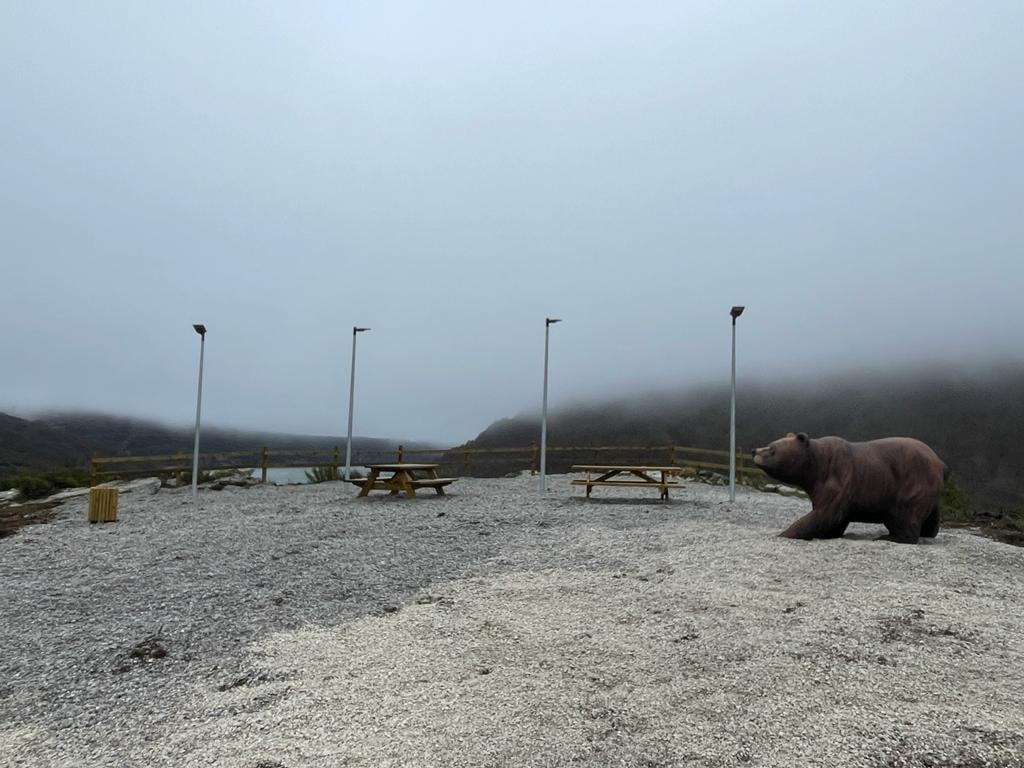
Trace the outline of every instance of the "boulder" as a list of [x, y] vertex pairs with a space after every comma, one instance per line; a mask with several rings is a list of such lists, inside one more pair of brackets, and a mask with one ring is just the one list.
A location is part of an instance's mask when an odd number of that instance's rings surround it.
[[761, 488], [765, 492], [773, 493], [786, 496], [804, 496], [805, 494], [799, 489], [787, 485], [775, 484], [766, 484]]
[[161, 487], [161, 478], [151, 477], [126, 482], [118, 487], [119, 494], [134, 492], [144, 492], [151, 495], [157, 493]]
[[9, 490], [0, 492], [0, 504], [8, 504], [16, 502], [20, 500], [22, 495], [21, 491], [18, 489], [11, 489]]
[[210, 490], [219, 491], [229, 486], [234, 487], [246, 488], [261, 484], [261, 479], [249, 476], [233, 476], [218, 479], [212, 482], [209, 486]]
[[90, 489], [87, 487], [82, 487], [80, 488], [74, 488], [65, 490], [52, 495], [46, 498], [45, 501], [61, 501], [86, 495], [88, 494]]

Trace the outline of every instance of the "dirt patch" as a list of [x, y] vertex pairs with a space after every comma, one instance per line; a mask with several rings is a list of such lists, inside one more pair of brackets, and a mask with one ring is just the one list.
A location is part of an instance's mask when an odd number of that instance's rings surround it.
[[976, 521], [964, 522], [959, 521], [947, 523], [943, 523], [943, 527], [968, 530], [976, 535], [992, 539], [1015, 546], [1024, 547], [1024, 532], [1021, 528], [1019, 523], [997, 520], [992, 522], [985, 522], [980, 524]]
[[59, 501], [29, 503], [6, 507], [0, 507], [0, 538], [12, 535], [18, 531], [22, 526], [49, 522], [53, 513], [52, 510], [60, 504]]

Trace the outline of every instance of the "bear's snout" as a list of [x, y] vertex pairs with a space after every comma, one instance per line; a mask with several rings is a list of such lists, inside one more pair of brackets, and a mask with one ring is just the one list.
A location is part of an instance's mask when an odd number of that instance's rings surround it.
[[755, 465], [761, 466], [767, 457], [774, 455], [775, 451], [773, 446], [769, 445], [764, 447], [754, 449], [752, 452], [752, 458]]

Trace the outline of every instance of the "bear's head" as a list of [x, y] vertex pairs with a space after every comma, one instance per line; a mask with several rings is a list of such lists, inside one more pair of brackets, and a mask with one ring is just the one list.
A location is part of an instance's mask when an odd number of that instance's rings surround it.
[[795, 434], [791, 432], [784, 437], [774, 441], [765, 447], [754, 449], [753, 454], [754, 463], [771, 477], [789, 484], [800, 485], [807, 474], [813, 461], [810, 439], [806, 433]]

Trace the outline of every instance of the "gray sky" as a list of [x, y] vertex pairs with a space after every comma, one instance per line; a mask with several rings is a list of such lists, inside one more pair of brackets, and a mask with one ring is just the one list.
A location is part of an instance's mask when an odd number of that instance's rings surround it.
[[0, 320], [0, 410], [79, 406], [187, 424], [193, 418], [199, 341], [190, 324], [208, 325], [203, 422], [228, 426], [343, 434], [346, 426], [351, 326], [373, 326], [358, 342], [356, 434], [457, 441], [472, 437], [494, 419], [540, 407], [545, 314], [566, 319], [552, 330], [551, 406], [608, 392], [729, 380], [729, 306], [748, 305], [739, 325], [739, 373], [751, 380], [860, 365], [893, 369], [914, 362], [1023, 357], [1024, 313], [1016, 304], [1024, 279], [1024, 9], [1020, 2], [782, 3], [486, 3], [8, 2], [0, 4]]

